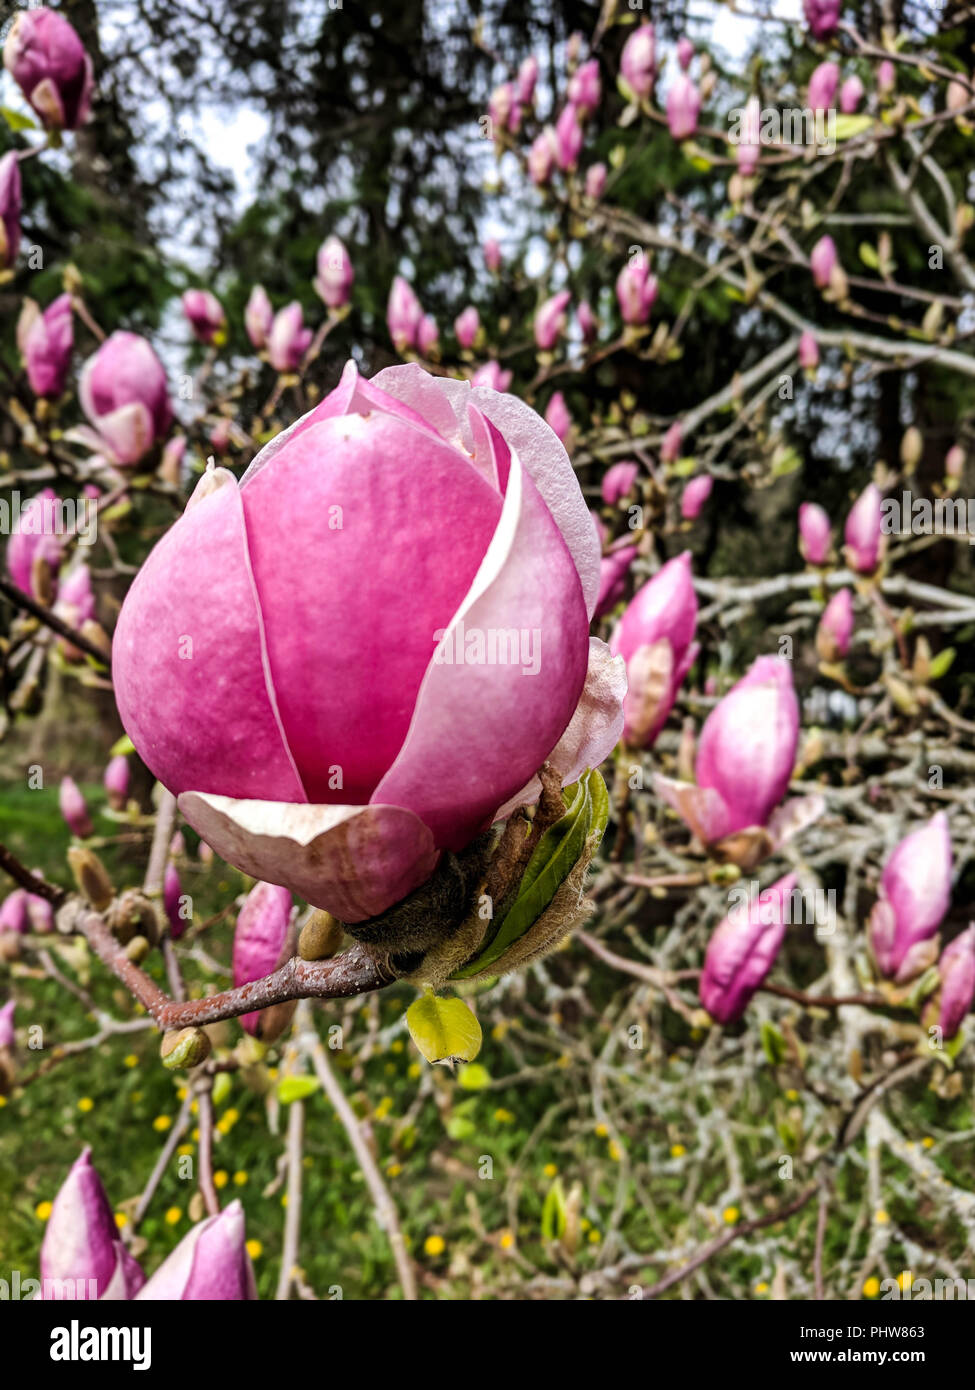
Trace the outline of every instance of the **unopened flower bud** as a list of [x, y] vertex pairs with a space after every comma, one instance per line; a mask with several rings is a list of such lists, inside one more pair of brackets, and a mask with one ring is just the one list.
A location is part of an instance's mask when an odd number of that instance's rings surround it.
[[146, 937], [136, 934], [127, 944], [125, 948], [125, 955], [132, 962], [138, 964], [151, 952], [151, 946]]
[[900, 460], [907, 475], [913, 473], [922, 456], [923, 450], [923, 438], [919, 429], [912, 425], [905, 432], [900, 443]]
[[72, 834], [80, 838], [86, 838], [93, 833], [93, 827], [84, 797], [74, 780], [66, 776], [61, 781], [59, 795], [59, 806], [63, 817]]
[[170, 1070], [188, 1069], [197, 1066], [207, 1059], [211, 1050], [210, 1040], [202, 1028], [188, 1027], [181, 1030], [168, 1032], [164, 1035], [160, 1049], [160, 1057], [165, 1067]]
[[99, 912], [104, 911], [110, 904], [114, 896], [114, 890], [107, 871], [98, 856], [90, 849], [73, 845], [68, 851], [68, 863], [79, 890], [93, 908]]
[[304, 960], [317, 960], [329, 958], [337, 952], [343, 938], [343, 928], [336, 918], [324, 910], [316, 910], [302, 928], [298, 942], [297, 953]]

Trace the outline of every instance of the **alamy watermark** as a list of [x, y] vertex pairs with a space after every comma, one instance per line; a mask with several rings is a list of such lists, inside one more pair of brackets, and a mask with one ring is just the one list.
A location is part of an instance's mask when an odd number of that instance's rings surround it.
[[538, 675], [541, 664], [541, 629], [513, 628], [496, 629], [466, 628], [461, 619], [449, 629], [439, 629], [433, 633], [433, 639], [438, 645], [434, 657], [434, 664], [455, 665], [520, 665], [524, 675]]
[[814, 110], [810, 108], [761, 108], [755, 123], [755, 113], [744, 106], [729, 110], [729, 142], [734, 145], [817, 146], [827, 153], [834, 153], [836, 146], [836, 110], [832, 108]]
[[803, 889], [796, 886], [785, 899], [771, 896], [764, 898], [757, 880], [747, 881], [742, 880], [732, 886], [727, 893], [730, 905], [727, 916], [733, 922], [756, 921], [763, 925], [813, 925], [819, 936], [829, 935], [835, 930], [836, 912], [836, 893], [834, 889]]
[[908, 490], [904, 490], [900, 497], [892, 496], [884, 498], [881, 504], [881, 529], [886, 534], [900, 535], [907, 533], [918, 535], [967, 535], [970, 544], [975, 543], [975, 499], [947, 496], [931, 499], [915, 496]]
[[19, 532], [26, 535], [76, 536], [79, 544], [87, 546], [93, 545], [97, 537], [98, 509], [97, 499], [85, 496], [77, 498], [46, 497], [23, 499], [18, 490], [13, 490], [8, 498], [0, 498], [0, 534], [9, 535]]

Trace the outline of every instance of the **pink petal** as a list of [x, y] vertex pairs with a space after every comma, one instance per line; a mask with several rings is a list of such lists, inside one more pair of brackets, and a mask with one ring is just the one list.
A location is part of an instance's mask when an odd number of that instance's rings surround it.
[[431, 833], [412, 811], [393, 805], [348, 806], [314, 805], [246, 800], [189, 791], [179, 796], [179, 810], [217, 854], [253, 877], [274, 884], [282, 884], [307, 901], [325, 909], [343, 921], [353, 923], [379, 914], [424, 882], [434, 870], [438, 856]]

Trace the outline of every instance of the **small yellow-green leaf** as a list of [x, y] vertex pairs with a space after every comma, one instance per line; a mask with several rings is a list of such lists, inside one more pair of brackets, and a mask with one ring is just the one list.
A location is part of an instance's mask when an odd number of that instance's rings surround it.
[[847, 140], [862, 134], [873, 127], [873, 117], [866, 114], [838, 114], [835, 119], [835, 138], [838, 142]]
[[475, 1091], [482, 1090], [490, 1084], [491, 1078], [487, 1068], [480, 1064], [475, 1063], [464, 1065], [458, 1072], [457, 1079], [459, 1086], [466, 1090]]
[[27, 129], [37, 129], [36, 123], [28, 116], [5, 106], [0, 106], [0, 113], [10, 130], [15, 132]]
[[318, 1089], [320, 1084], [316, 1077], [309, 1076], [289, 1076], [280, 1080], [277, 1086], [277, 1092], [278, 1098], [282, 1104], [289, 1104], [295, 1101], [307, 1099]]
[[560, 1178], [556, 1178], [549, 1190], [544, 1201], [541, 1220], [542, 1237], [547, 1241], [560, 1240], [565, 1233], [567, 1222], [567, 1213], [565, 1195]]
[[406, 1014], [406, 1021], [413, 1041], [428, 1062], [474, 1061], [481, 1047], [482, 1031], [479, 1022], [464, 1001], [455, 997], [438, 997], [429, 989], [410, 1005]]
[[130, 755], [135, 753], [135, 747], [128, 735], [123, 735], [111, 746], [110, 753], [111, 756], [124, 755]]
[[859, 255], [862, 262], [869, 268], [873, 270], [879, 270], [880, 265], [880, 261], [878, 253], [874, 246], [867, 242], [862, 242], [859, 247]]
[[935, 681], [943, 677], [949, 670], [956, 656], [956, 649], [949, 647], [941, 651], [931, 659], [929, 667], [929, 679]]
[[760, 1034], [761, 1045], [766, 1056], [771, 1065], [779, 1067], [787, 1058], [787, 1044], [781, 1032], [773, 1024], [765, 1022], [761, 1025]]

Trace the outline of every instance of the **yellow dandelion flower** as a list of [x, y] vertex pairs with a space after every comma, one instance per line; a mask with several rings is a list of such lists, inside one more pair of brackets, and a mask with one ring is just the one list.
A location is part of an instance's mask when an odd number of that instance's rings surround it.
[[615, 1140], [611, 1140], [607, 1148], [608, 1156], [614, 1161], [619, 1161], [622, 1156], [622, 1151], [619, 1145]]
[[543, 1169], [543, 1174], [546, 1178], [553, 1179], [558, 1175], [558, 1169], [556, 1164], [550, 1162], [546, 1164]]
[[686, 1149], [684, 1145], [679, 1143], [676, 1143], [671, 1146], [670, 1153], [672, 1158], [680, 1158], [686, 1155]]
[[414, 1062], [409, 1065], [407, 1076], [411, 1079], [416, 1080], [421, 1076], [422, 1068], [420, 1064], [416, 1062]]
[[512, 1123], [515, 1118], [514, 1114], [505, 1108], [497, 1108], [494, 1113], [494, 1119], [499, 1123]]
[[125, 1066], [129, 1068], [133, 1068], [137, 1066], [139, 1062], [138, 1055], [130, 1053], [123, 1060]]
[[89, 1113], [94, 1107], [94, 1100], [91, 1098], [86, 1096], [79, 1099], [77, 1103], [77, 1108], [83, 1113]]
[[390, 1046], [390, 1050], [395, 1054], [401, 1054], [404, 1050], [404, 1042], [400, 1039], [394, 1039]]
[[607, 1137], [609, 1133], [608, 1126], [603, 1123], [599, 1123], [595, 1128], [595, 1133], [599, 1138]]
[[722, 1214], [725, 1223], [731, 1225], [736, 1224], [740, 1218], [740, 1212], [738, 1208], [732, 1205], [725, 1208]]
[[181, 1102], [185, 1100], [188, 1093], [188, 1090], [186, 1086], [180, 1086], [177, 1090], [176, 1095], [177, 1099]]
[[245, 1248], [250, 1258], [254, 1260], [260, 1257], [263, 1251], [263, 1246], [261, 1241], [255, 1238], [251, 1238], [246, 1241]]
[[769, 1288], [769, 1283], [762, 1281], [755, 1285], [755, 1293], [760, 1295], [768, 1292]]
[[880, 1288], [880, 1282], [877, 1277], [872, 1276], [867, 1279], [863, 1285], [862, 1292], [868, 1298], [874, 1298], [879, 1294]]
[[446, 1243], [442, 1236], [438, 1235], [432, 1235], [427, 1237], [424, 1243], [424, 1250], [425, 1254], [431, 1257], [436, 1257], [442, 1255], [446, 1248]]
[[165, 1213], [164, 1218], [167, 1224], [174, 1225], [178, 1223], [182, 1218], [183, 1214], [180, 1208], [176, 1207], [170, 1207]]
[[195, 1150], [193, 1143], [181, 1143], [177, 1149], [177, 1154], [180, 1156], [192, 1156]]
[[233, 1175], [233, 1181], [235, 1185], [242, 1186], [246, 1184], [248, 1180], [248, 1173], [242, 1170], [238, 1170]]
[[510, 1230], [506, 1229], [501, 1234], [499, 1238], [499, 1244], [501, 1249], [507, 1250], [513, 1248], [515, 1243], [515, 1238], [514, 1233]]
[[214, 1186], [218, 1189], [224, 1188], [227, 1184], [229, 1180], [229, 1175], [226, 1170], [219, 1170], [213, 1173]]
[[7, 1105], [7, 1099], [4, 1095], [0, 1095], [0, 1109]]
[[41, 1201], [35, 1208], [35, 1216], [42, 1221], [47, 1221], [49, 1218], [53, 1209], [53, 1203], [50, 1201]]
[[165, 1132], [173, 1125], [172, 1117], [168, 1115], [160, 1115], [155, 1117], [152, 1123], [153, 1129], [161, 1133]]
[[874, 1219], [876, 1224], [883, 1225], [888, 1224], [890, 1220], [889, 1214], [883, 1209], [878, 1209], [875, 1213]]
[[592, 1229], [588, 1233], [587, 1240], [588, 1238], [589, 1243], [595, 1245], [600, 1243], [602, 1238], [600, 1230]]
[[118, 1229], [124, 1229], [127, 1224], [129, 1219], [127, 1213], [122, 1211], [114, 1212], [114, 1217], [115, 1223]]
[[930, 1136], [926, 1136], [921, 1140], [923, 1148], [929, 1149], [933, 1147], [936, 1141]]
[[793, 1102], [799, 1101], [799, 1092], [792, 1087], [785, 1092], [785, 1096], [788, 1101]]

